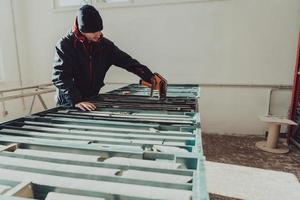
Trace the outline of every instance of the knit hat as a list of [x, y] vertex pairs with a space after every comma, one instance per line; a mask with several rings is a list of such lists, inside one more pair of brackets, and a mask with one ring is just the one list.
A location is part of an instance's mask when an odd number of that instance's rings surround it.
[[85, 33], [92, 33], [100, 31], [103, 29], [103, 24], [102, 19], [99, 13], [93, 6], [89, 5], [84, 5], [78, 10], [77, 19], [78, 27], [80, 32]]

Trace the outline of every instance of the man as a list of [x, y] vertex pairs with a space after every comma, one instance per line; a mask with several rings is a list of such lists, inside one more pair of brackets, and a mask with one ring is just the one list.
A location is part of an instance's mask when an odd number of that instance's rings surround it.
[[98, 11], [93, 6], [85, 5], [79, 9], [72, 31], [60, 40], [56, 46], [55, 58], [52, 82], [57, 88], [57, 105], [74, 106], [84, 110], [91, 111], [96, 109], [96, 106], [88, 101], [92, 97], [97, 96], [100, 90], [104, 85], [103, 81], [107, 72], [112, 65], [120, 67], [139, 76], [143, 80], [149, 83], [153, 82], [154, 75], [146, 66], [141, 64], [126, 53], [122, 51], [112, 42], [102, 35], [103, 26], [102, 19]]

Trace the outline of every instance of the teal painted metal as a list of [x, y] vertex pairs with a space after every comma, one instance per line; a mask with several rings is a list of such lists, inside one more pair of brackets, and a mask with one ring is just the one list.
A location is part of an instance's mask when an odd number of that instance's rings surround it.
[[[168, 86], [167, 97], [176, 97], [191, 98], [195, 99], [200, 97], [200, 90], [198, 85], [194, 84], [173, 84]], [[110, 94], [115, 94], [122, 95], [126, 94], [129, 95], [133, 95], [150, 96], [150, 92], [148, 88], [145, 87], [137, 84], [133, 84], [126, 86], [116, 90], [107, 93]], [[155, 92], [154, 95], [158, 96], [158, 92]]]
[[[166, 100], [160, 100], [155, 97], [149, 97], [149, 89], [142, 86], [133, 84], [98, 96], [91, 100], [98, 106], [95, 112], [84, 112], [74, 109], [60, 107], [8, 122], [0, 125], [0, 186], [15, 188], [25, 180], [31, 180], [30, 186], [35, 198], [45, 199], [48, 193], [51, 192], [109, 199], [208, 199], [205, 176], [204, 159], [202, 145], [200, 119], [198, 104], [201, 89], [196, 85], [169, 85]], [[8, 199], [8, 196], [4, 196], [0, 194], [0, 199]], [[9, 144], [10, 148], [5, 149]]]

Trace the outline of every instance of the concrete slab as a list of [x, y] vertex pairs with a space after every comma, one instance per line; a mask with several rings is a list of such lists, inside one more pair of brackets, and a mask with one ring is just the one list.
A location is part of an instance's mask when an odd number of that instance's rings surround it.
[[152, 172], [148, 172], [133, 170], [127, 170], [122, 173], [122, 177], [130, 178], [134, 179], [145, 180], [149, 180], [162, 182], [169, 183], [178, 183], [180, 184], [187, 183], [192, 180], [193, 177], [189, 176], [178, 175], [168, 174], [158, 173]]
[[67, 200], [106, 200], [103, 198], [99, 198], [83, 196], [67, 194], [62, 193], [50, 192], [47, 196], [45, 200], [56, 200], [60, 199]]
[[157, 161], [143, 160], [131, 158], [115, 157], [111, 157], [113, 158], [109, 158], [104, 161], [105, 163], [116, 164], [120, 164], [130, 166], [148, 167], [162, 169], [176, 169], [180, 168], [181, 164], [180, 163], [162, 162], [164, 161], [159, 162]]
[[83, 155], [70, 153], [64, 153], [47, 151], [43, 151], [27, 149], [18, 149], [13, 153], [19, 154], [32, 156], [36, 156], [50, 158], [68, 160], [74, 161], [91, 162], [98, 162], [98, 161], [100, 158], [100, 156]]
[[172, 154], [181, 153], [187, 153], [189, 152], [185, 149], [176, 147], [169, 146], [155, 145], [153, 147], [154, 150], [159, 152]]
[[207, 184], [208, 192], [225, 196], [233, 197], [241, 199], [262, 200], [280, 200], [284, 199], [293, 200], [300, 200], [300, 185], [297, 179], [294, 174], [284, 172], [248, 167], [243, 166], [219, 163], [207, 161], [205, 162], [206, 168]]

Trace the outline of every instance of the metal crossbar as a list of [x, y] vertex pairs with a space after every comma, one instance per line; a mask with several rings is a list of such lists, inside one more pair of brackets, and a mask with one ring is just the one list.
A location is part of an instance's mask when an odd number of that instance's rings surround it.
[[[41, 95], [44, 94], [54, 92], [55, 90], [52, 84], [42, 84], [38, 85], [26, 87], [23, 87], [10, 89], [0, 90], [0, 100], [2, 107], [3, 112], [2, 115], [4, 116], [8, 115], [8, 111], [6, 109], [5, 102], [11, 100], [32, 96], [33, 97], [31, 103], [30, 109], [29, 110], [29, 114], [33, 113], [32, 112], [36, 97], [38, 97], [38, 98], [42, 105], [44, 109], [47, 109], [47, 107]], [[21, 92], [21, 94], [10, 94], [8, 93], [13, 93], [15, 92]]]

